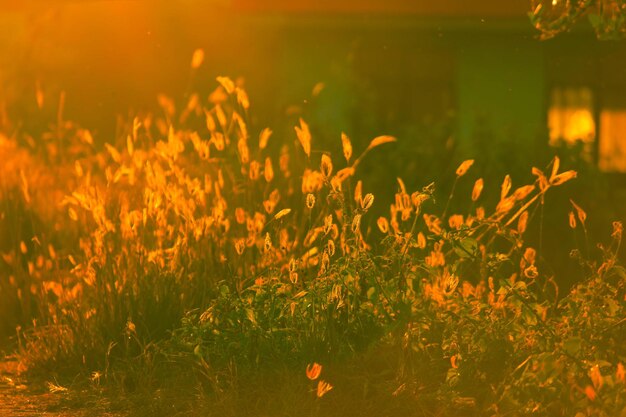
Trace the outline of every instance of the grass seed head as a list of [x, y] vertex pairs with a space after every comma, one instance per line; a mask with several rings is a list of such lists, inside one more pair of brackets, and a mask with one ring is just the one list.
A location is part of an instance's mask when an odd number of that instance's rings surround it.
[[501, 192], [500, 199], [503, 200], [506, 198], [512, 186], [512, 182], [511, 177], [507, 174], [505, 177], [503, 182], [501, 186]]
[[268, 143], [269, 139], [273, 133], [272, 130], [268, 128], [264, 128], [259, 135], [259, 149], [261, 149], [262, 150], [266, 148]]
[[202, 64], [204, 60], [205, 54], [203, 49], [197, 48], [194, 52], [192, 56], [191, 64], [191, 68], [195, 70], [199, 68]]
[[568, 219], [569, 217], [569, 224], [570, 228], [575, 229], [577, 224], [576, 223], [576, 219], [575, 215], [573, 211], [570, 211], [569, 214]]
[[264, 172], [264, 176], [265, 180], [269, 183], [273, 180], [274, 176], [274, 172], [272, 162], [270, 157], [266, 157], [265, 161]]
[[278, 220], [284, 217], [290, 213], [291, 211], [290, 207], [279, 211], [274, 217], [275, 220]]
[[351, 228], [352, 232], [356, 234], [359, 230], [360, 229], [361, 217], [362, 217], [361, 214], [356, 214], [353, 219], [351, 226]]
[[587, 216], [586, 212], [571, 199], [570, 198], [570, 202], [576, 211], [578, 219], [581, 223], [584, 226]]
[[342, 132], [341, 136], [343, 153], [347, 163], [349, 163], [352, 156], [353, 151], [351, 142], [349, 138], [346, 134]]
[[308, 364], [306, 368], [306, 375], [308, 379], [312, 380], [316, 380], [320, 376], [322, 369], [322, 365], [319, 364], [315, 362], [312, 364]]
[[310, 158], [311, 148], [311, 135], [308, 124], [301, 118], [299, 119], [300, 127], [296, 126], [295, 129], [298, 139], [303, 149], [306, 156]]
[[232, 94], [235, 90], [235, 84], [229, 77], [223, 76], [219, 76], [215, 78], [221, 85], [227, 93], [228, 94]]
[[473, 165], [474, 161], [473, 159], [469, 159], [471, 160], [466, 160], [461, 163], [457, 169], [456, 172], [457, 177], [460, 177], [466, 174], [470, 167]]
[[327, 382], [322, 380], [321, 379], [318, 383], [317, 388], [317, 397], [320, 398], [333, 389], [333, 386]]
[[365, 211], [369, 210], [373, 204], [374, 200], [374, 195], [371, 193], [367, 193], [361, 202], [361, 208]]
[[321, 160], [321, 164], [320, 169], [325, 179], [329, 179], [331, 175], [333, 170], [333, 166], [331, 158], [326, 154], [323, 154]]
[[316, 199], [315, 200], [315, 195], [311, 193], [308, 193], [306, 197], [306, 206], [308, 209], [312, 209], [315, 205]]
[[272, 243], [271, 238], [269, 232], [267, 232], [265, 236], [264, 243], [264, 249], [266, 253], [270, 251], [272, 248]]
[[517, 230], [520, 235], [524, 233], [526, 231], [528, 219], [528, 211], [524, 211], [520, 216], [518, 220]]
[[377, 221], [377, 225], [380, 231], [384, 234], [388, 233], [389, 229], [389, 224], [388, 220], [384, 217], [379, 217]]
[[553, 177], [550, 182], [550, 185], [555, 186], [557, 186], [577, 177], [577, 172], [573, 170], [569, 170], [569, 171], [564, 172]]
[[484, 183], [483, 179], [479, 177], [476, 181], [473, 188], [471, 197], [472, 201], [477, 201], [481, 194], [483, 189]]

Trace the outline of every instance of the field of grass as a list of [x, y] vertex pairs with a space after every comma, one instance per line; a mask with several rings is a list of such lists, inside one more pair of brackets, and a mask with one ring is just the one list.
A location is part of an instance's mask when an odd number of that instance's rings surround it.
[[[588, 239], [586, 211], [572, 200], [569, 221], [575, 239], [563, 239], [561, 249], [584, 278], [570, 289], [559, 289], [541, 248], [526, 243], [527, 228], [541, 221], [547, 195], [578, 177], [555, 157], [547, 167], [532, 168], [533, 182], [513, 185], [517, 179], [476, 178], [473, 160], [459, 161], [448, 199], [435, 198], [437, 182], [410, 189], [398, 177], [393, 200], [382, 202], [360, 171], [364, 161], [375, 165], [376, 153], [396, 143], [395, 137], [353, 138], [338, 133], [338, 155], [316, 147], [315, 133], [302, 118], [290, 136], [278, 137], [270, 129], [252, 124], [250, 101], [242, 85], [220, 76], [208, 100], [192, 93], [182, 101], [159, 95], [157, 112], [134, 115], [121, 126], [115, 140], [105, 144], [79, 125], [64, 119], [62, 100], [53, 123], [40, 137], [31, 137], [3, 117], [0, 150], [0, 322], [7, 353], [17, 356], [21, 371], [52, 382], [51, 388], [124, 398], [139, 415], [498, 416], [626, 416], [626, 272], [617, 259], [624, 228], [615, 220], [611, 234], [599, 244]], [[483, 197], [483, 187], [499, 195], [493, 203]], [[540, 224], [548, 235], [552, 225]], [[199, 52], [191, 66], [203, 60]]]

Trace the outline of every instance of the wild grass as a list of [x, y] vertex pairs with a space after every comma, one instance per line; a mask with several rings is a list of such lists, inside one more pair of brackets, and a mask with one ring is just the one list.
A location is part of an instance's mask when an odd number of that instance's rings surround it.
[[[81, 375], [84, 380], [116, 387], [129, 395], [154, 399], [143, 406], [152, 413], [173, 413], [170, 402], [180, 384], [184, 388], [182, 414], [200, 410], [210, 415], [310, 414], [315, 415], [617, 415], [624, 412], [626, 272], [616, 259], [622, 237], [622, 223], [615, 222], [610, 240], [593, 250], [587, 239], [585, 210], [573, 203], [569, 223], [582, 243], [580, 249], [563, 244], [587, 279], [562, 294], [540, 252], [525, 241], [526, 230], [543, 209], [546, 195], [577, 177], [574, 170], [563, 170], [557, 157], [545, 169], [532, 168], [533, 182], [515, 186], [510, 175], [500, 184], [497, 202], [483, 201], [483, 189], [494, 185], [494, 179], [472, 177], [473, 159], [460, 162], [448, 200], [435, 201], [435, 182], [410, 191], [399, 177], [393, 201], [380, 201], [358, 174], [362, 161], [397, 140], [387, 135], [353, 142], [346, 134], [338, 135], [343, 155], [333, 155], [315, 146], [315, 133], [302, 118], [291, 136], [275, 137], [270, 128], [257, 129], [252, 125], [250, 101], [242, 85], [218, 76], [218, 85], [207, 101], [193, 93], [181, 104], [159, 95], [159, 112], [135, 115], [113, 143], [97, 144], [89, 132], [59, 118], [49, 133], [36, 140], [8, 132], [0, 137], [2, 249], [0, 284], [5, 333], [19, 325], [14, 341], [24, 368]], [[374, 205], [387, 214], [373, 216]]]

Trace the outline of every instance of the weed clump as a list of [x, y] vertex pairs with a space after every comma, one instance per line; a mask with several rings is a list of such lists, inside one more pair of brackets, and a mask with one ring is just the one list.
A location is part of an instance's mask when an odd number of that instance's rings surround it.
[[[157, 385], [165, 375], [191, 368], [214, 402], [246, 385], [244, 381], [283, 370], [278, 379], [296, 378], [295, 395], [307, 396], [304, 368], [312, 381], [323, 365], [332, 373], [317, 385], [316, 401], [329, 401], [351, 391], [345, 379], [353, 372], [381, 389], [377, 399], [398, 398], [448, 413], [543, 415], [617, 415], [625, 409], [625, 272], [616, 259], [622, 236], [622, 223], [615, 222], [611, 241], [591, 256], [588, 246], [571, 254], [588, 278], [561, 295], [541, 251], [525, 241], [526, 230], [544, 204], [545, 194], [575, 178], [576, 171], [561, 169], [559, 157], [545, 170], [532, 168], [534, 182], [515, 187], [507, 174], [496, 203], [482, 202], [482, 189], [493, 186], [489, 178], [469, 180], [473, 159], [459, 164], [449, 198], [442, 204], [434, 199], [434, 182], [410, 191], [400, 177], [387, 215], [374, 217], [372, 207], [384, 205], [359, 177], [359, 164], [373, 150], [397, 141], [391, 136], [376, 136], [364, 149], [341, 134], [342, 156], [336, 157], [316, 148], [310, 126], [301, 118], [292, 137], [276, 138], [268, 127], [255, 132], [250, 122], [250, 102], [242, 86], [223, 76], [207, 104], [193, 93], [180, 109], [169, 97], [159, 96], [160, 112], [134, 116], [114, 143], [96, 144], [89, 132], [71, 125], [22, 148], [15, 139], [1, 136], [2, 174], [2, 221], [8, 225], [2, 236], [2, 296], [15, 312], [8, 321], [21, 326], [16, 341], [24, 364], [36, 369], [65, 367], [88, 374], [96, 372], [99, 380], [122, 381], [125, 388], [140, 386], [142, 377]], [[474, 183], [465, 212], [451, 212], [458, 182]], [[586, 212], [574, 202], [569, 224], [585, 231]], [[379, 365], [381, 358], [388, 358], [379, 377], [362, 376]]]

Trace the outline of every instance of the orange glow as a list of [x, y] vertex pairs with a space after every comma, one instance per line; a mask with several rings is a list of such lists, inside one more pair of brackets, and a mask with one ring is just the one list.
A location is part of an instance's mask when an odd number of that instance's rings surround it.
[[591, 89], [582, 87], [584, 88], [567, 88], [565, 89], [557, 88], [553, 90], [551, 100], [551, 105], [548, 112], [548, 124], [550, 132], [550, 145], [556, 145], [562, 140], [569, 144], [572, 144], [579, 140], [587, 144], [594, 142], [596, 135], [596, 126], [593, 114], [593, 99]]
[[232, 4], [235, 9], [245, 12], [278, 12], [301, 13], [387, 13], [391, 14], [400, 13], [423, 15], [501, 16], [515, 16], [527, 11], [528, 5], [525, 0], [510, 0], [506, 1], [490, 0], [482, 0], [478, 2], [466, 2], [454, 0], [441, 0], [429, 2], [423, 1], [389, 0], [385, 1], [373, 0], [344, 0], [340, 1], [324, 0], [305, 0], [301, 1], [281, 0], [269, 0], [265, 1], [251, 0], [234, 0]]
[[602, 170], [607, 171], [626, 172], [626, 109], [608, 109], [602, 111], [600, 115], [600, 134], [599, 151], [599, 165]]

